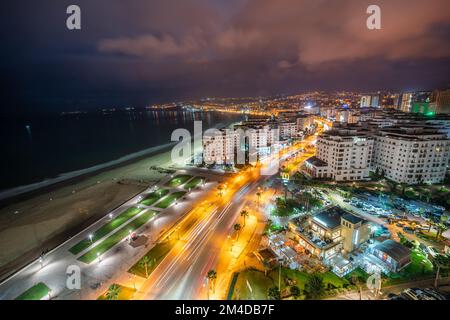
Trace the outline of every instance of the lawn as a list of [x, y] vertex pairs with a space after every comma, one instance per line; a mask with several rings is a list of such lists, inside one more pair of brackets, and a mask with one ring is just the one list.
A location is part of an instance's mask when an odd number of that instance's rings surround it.
[[146, 198], [140, 202], [140, 204], [148, 206], [150, 206], [157, 202], [160, 199], [165, 196], [169, 193], [169, 190], [165, 189], [161, 189], [159, 190], [148, 194]]
[[[252, 299], [252, 295], [247, 285], [246, 281], [247, 279], [253, 291], [253, 299], [267, 299], [267, 295], [268, 289], [272, 286], [278, 286], [279, 273], [279, 269], [276, 268], [268, 273], [267, 278], [264, 274], [264, 272], [257, 270], [247, 270], [239, 274], [233, 295], [233, 299], [238, 299], [248, 300]], [[281, 289], [282, 291], [290, 286], [287, 280], [288, 279], [303, 291], [310, 275], [308, 273], [287, 268], [281, 268]], [[319, 274], [323, 279], [325, 289], [330, 288], [342, 288], [350, 285], [348, 280], [340, 278], [331, 272], [325, 272], [327, 273]]]
[[[134, 288], [126, 287], [127, 286], [117, 285], [120, 287], [120, 291], [118, 295], [118, 300], [131, 300], [133, 297], [136, 291]], [[97, 300], [108, 300], [105, 291], [105, 293], [98, 297]]]
[[185, 183], [190, 179], [193, 177], [190, 175], [179, 175], [177, 176], [176, 176], [167, 182], [166, 185], [170, 187], [175, 188]]
[[100, 239], [108, 234], [138, 214], [143, 210], [135, 207], [131, 207], [120, 214], [115, 218], [97, 230], [92, 234], [92, 241], [89, 239], [85, 239], [81, 241], [68, 250], [75, 255], [84, 250]]
[[203, 181], [203, 178], [201, 177], [195, 177], [195, 178], [189, 181], [184, 187], [184, 189], [189, 190], [194, 188], [198, 186], [197, 185]]
[[35, 285], [24, 292], [15, 299], [16, 300], [40, 300], [45, 297], [49, 293], [50, 289], [44, 283], [40, 282]]
[[186, 192], [182, 191], [178, 191], [180, 192], [175, 192], [167, 196], [156, 205], [156, 207], [164, 209], [168, 207], [175, 201], [182, 197]]
[[163, 242], [157, 244], [151, 249], [134, 265], [127, 272], [146, 278], [145, 270], [145, 266], [142, 266], [140, 263], [146, 255], [148, 256], [150, 261], [151, 261], [148, 265], [148, 275], [152, 274], [151, 273], [158, 265], [170, 251], [173, 247], [177, 240], [173, 239], [171, 240], [167, 240]]
[[[270, 278], [265, 276], [264, 272], [256, 270], [250, 270], [250, 269], [239, 273], [232, 296], [232, 300], [267, 300], [267, 292], [270, 287], [275, 285], [273, 280]], [[247, 280], [252, 289], [252, 293], [247, 284]]]
[[77, 259], [88, 264], [95, 260], [97, 258], [97, 254], [101, 255], [113, 247], [126, 237], [129, 235], [129, 231], [133, 231], [137, 229], [146, 223], [157, 214], [155, 211], [147, 211], [125, 226], [101, 242], [93, 248]]

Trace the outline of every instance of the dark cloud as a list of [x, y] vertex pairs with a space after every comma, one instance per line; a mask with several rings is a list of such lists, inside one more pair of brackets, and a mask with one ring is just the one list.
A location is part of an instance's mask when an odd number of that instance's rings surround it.
[[[447, 85], [450, 68], [450, 2], [446, 0], [383, 0], [375, 1], [382, 9], [382, 30], [372, 32], [366, 28], [366, 8], [374, 1], [354, 0], [182, 0], [131, 0], [27, 1], [19, 0], [8, 4], [8, 10], [2, 10], [2, 51], [0, 55], [0, 70], [9, 85], [2, 89], [11, 102], [29, 105], [39, 104], [60, 106], [93, 105], [115, 103], [143, 104], [156, 101], [212, 95], [243, 95], [285, 93], [314, 89], [352, 89], [361, 90], [419, 88]], [[77, 2], [82, 10], [82, 30], [77, 32], [65, 30], [65, 7]]]

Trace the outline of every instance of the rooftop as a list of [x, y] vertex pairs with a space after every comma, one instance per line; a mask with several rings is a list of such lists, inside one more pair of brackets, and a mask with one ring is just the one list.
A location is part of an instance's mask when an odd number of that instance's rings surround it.
[[374, 249], [385, 253], [393, 259], [397, 261], [400, 261], [405, 259], [409, 259], [411, 254], [411, 250], [408, 248], [399, 243], [392, 240], [385, 240], [385, 241], [377, 245], [376, 245]]
[[320, 224], [323, 227], [330, 230], [334, 229], [340, 226], [341, 222], [341, 217], [348, 214], [348, 212], [338, 207], [330, 207], [332, 208], [327, 208], [323, 210], [314, 216], [313, 219], [316, 223]]
[[306, 162], [316, 167], [325, 167], [329, 165], [324, 161], [315, 156], [314, 156], [307, 159]]
[[366, 220], [361, 218], [350, 213], [348, 213], [343, 216], [342, 215], [342, 219], [344, 219], [353, 224], [356, 224], [360, 222], [364, 223], [368, 221]]

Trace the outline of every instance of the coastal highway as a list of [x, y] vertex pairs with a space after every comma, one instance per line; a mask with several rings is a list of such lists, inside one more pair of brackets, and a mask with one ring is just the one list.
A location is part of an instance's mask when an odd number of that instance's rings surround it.
[[211, 213], [202, 217], [194, 227], [182, 237], [178, 244], [165, 258], [152, 273], [150, 277], [140, 290], [140, 299], [207, 299], [208, 290], [201, 290], [207, 286], [206, 279], [207, 272], [215, 266], [218, 255], [229, 235], [243, 205], [243, 197], [247, 194], [255, 191], [260, 182], [260, 178], [255, 181], [246, 183], [233, 195], [232, 200], [219, 206], [213, 207]]

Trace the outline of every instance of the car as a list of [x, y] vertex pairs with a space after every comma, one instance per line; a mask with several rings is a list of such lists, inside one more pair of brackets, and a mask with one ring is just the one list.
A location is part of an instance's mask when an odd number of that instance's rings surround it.
[[408, 288], [401, 293], [401, 296], [408, 300], [445, 300], [445, 298], [437, 292], [434, 292], [428, 289], [410, 288]]
[[404, 226], [403, 231], [407, 233], [412, 234], [414, 233], [414, 229], [410, 227], [405, 227]]

